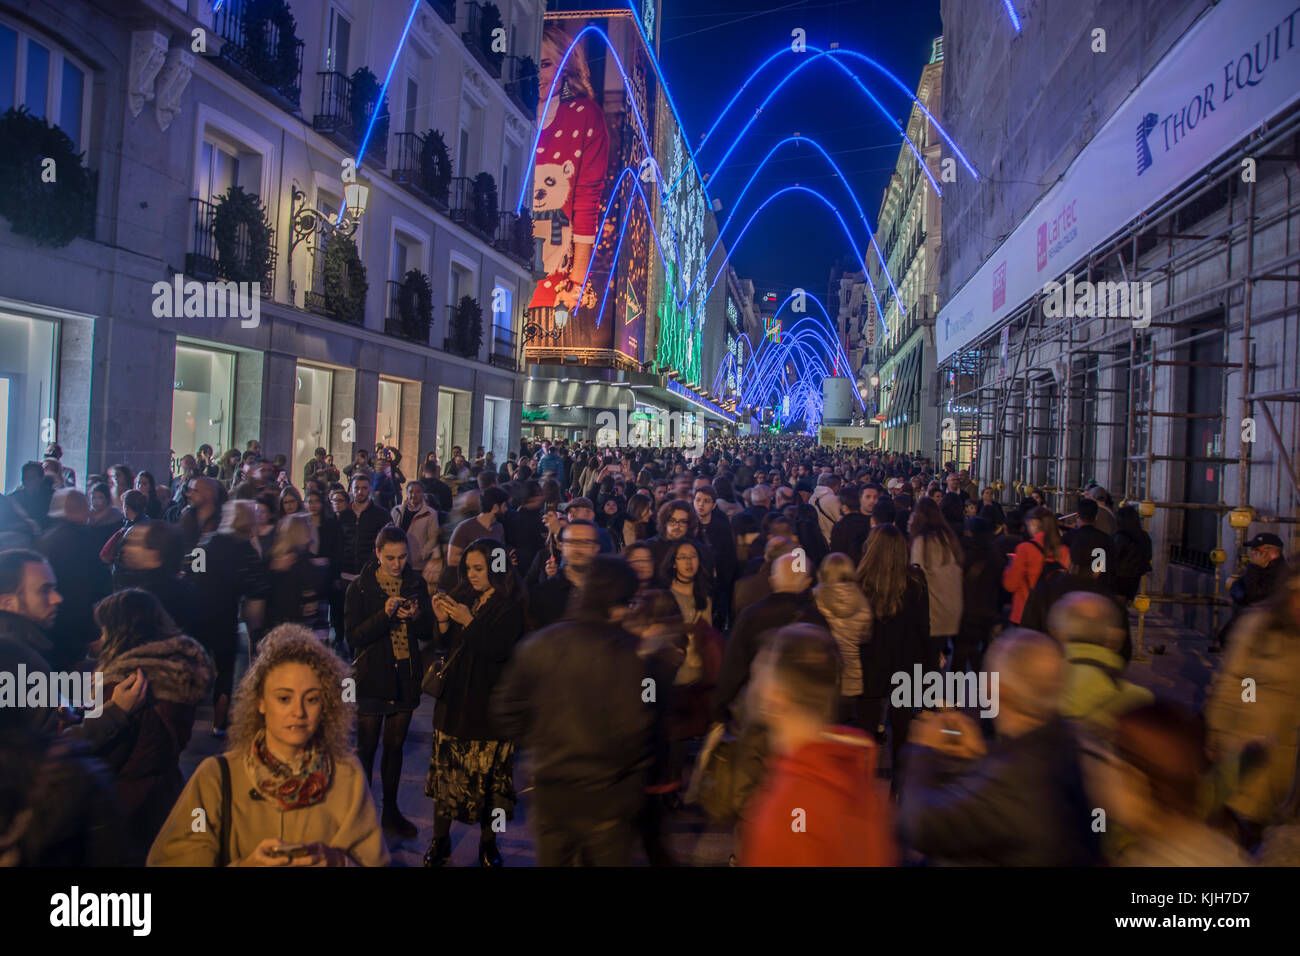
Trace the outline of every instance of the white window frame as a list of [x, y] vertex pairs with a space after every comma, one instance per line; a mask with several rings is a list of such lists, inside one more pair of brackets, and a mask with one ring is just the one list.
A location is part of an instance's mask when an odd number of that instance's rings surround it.
[[[459, 267], [466, 271], [470, 274], [470, 286], [472, 290], [469, 294], [482, 305], [481, 298], [479, 294], [479, 273], [477, 264], [470, 258], [453, 250], [449, 252], [449, 256], [446, 274], [448, 278], [447, 285], [447, 292], [449, 297], [452, 289], [451, 275], [453, 268]], [[449, 302], [448, 305], [457, 305], [457, 302]], [[462, 289], [462, 295], [466, 294]]]
[[82, 73], [82, 108], [81, 125], [77, 133], [77, 149], [87, 153], [91, 125], [93, 84], [93, 72], [79, 57], [67, 53], [61, 44], [31, 30], [7, 18], [0, 17], [0, 24], [16, 33], [14, 106], [27, 105], [27, 60], [28, 40], [33, 40], [50, 51], [50, 65], [47, 81], [45, 118], [53, 125], [58, 125], [62, 108], [62, 85], [63, 61], [67, 60]]

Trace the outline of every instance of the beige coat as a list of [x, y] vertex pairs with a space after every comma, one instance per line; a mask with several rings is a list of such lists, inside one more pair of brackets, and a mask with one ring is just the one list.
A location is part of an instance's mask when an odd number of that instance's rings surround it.
[[[231, 838], [232, 864], [248, 857], [265, 838], [276, 838], [285, 843], [322, 843], [345, 851], [357, 865], [386, 867], [390, 859], [363, 770], [354, 755], [335, 762], [333, 779], [323, 802], [305, 808], [282, 812], [270, 800], [250, 797], [254, 784], [241, 759], [228, 754], [231, 772], [234, 829]], [[147, 860], [147, 866], [215, 866], [218, 855], [221, 826], [221, 773], [216, 757], [208, 757], [197, 767], [152, 845]], [[207, 826], [195, 833], [197, 808], [205, 811]]]
[[[1251, 741], [1263, 739], [1272, 743], [1263, 767], [1244, 778], [1227, 805], [1248, 819], [1269, 824], [1292, 788], [1299, 744], [1297, 729], [1300, 722], [1300, 638], [1275, 625], [1268, 610], [1249, 611], [1241, 617], [1228, 637], [1228, 653], [1216, 678], [1205, 711], [1211, 749], [1221, 757], [1232, 759]], [[1253, 701], [1243, 701], [1245, 679], [1253, 680]]]

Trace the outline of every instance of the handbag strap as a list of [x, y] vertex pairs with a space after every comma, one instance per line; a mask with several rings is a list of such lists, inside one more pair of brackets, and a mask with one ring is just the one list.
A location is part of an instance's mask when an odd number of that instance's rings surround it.
[[220, 769], [221, 777], [221, 811], [219, 821], [219, 852], [216, 865], [224, 867], [231, 863], [231, 846], [233, 822], [230, 818], [233, 805], [231, 772], [227, 756], [223, 754], [216, 757]]

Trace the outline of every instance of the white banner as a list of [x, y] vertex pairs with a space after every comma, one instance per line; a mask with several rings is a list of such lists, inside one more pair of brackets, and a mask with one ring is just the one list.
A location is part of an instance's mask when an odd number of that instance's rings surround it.
[[1002, 320], [1089, 251], [1191, 177], [1236, 142], [1300, 97], [1300, 9], [1295, 0], [1226, 0], [1205, 14], [1157, 65], [1074, 160], [1063, 177], [941, 310], [935, 330], [940, 363]]

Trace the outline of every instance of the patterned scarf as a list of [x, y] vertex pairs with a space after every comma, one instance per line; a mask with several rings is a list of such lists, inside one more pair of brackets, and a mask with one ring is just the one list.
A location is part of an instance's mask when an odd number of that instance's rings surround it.
[[535, 220], [551, 220], [551, 232], [550, 243], [556, 245], [562, 245], [563, 227], [571, 224], [570, 219], [563, 209], [549, 209], [545, 210], [534, 210], [532, 215]]
[[313, 748], [305, 750], [290, 765], [274, 756], [266, 745], [266, 732], [264, 728], [257, 735], [245, 756], [245, 766], [254, 781], [258, 792], [275, 803], [282, 812], [311, 806], [323, 800], [332, 779], [333, 768], [332, 759], [327, 752]]

